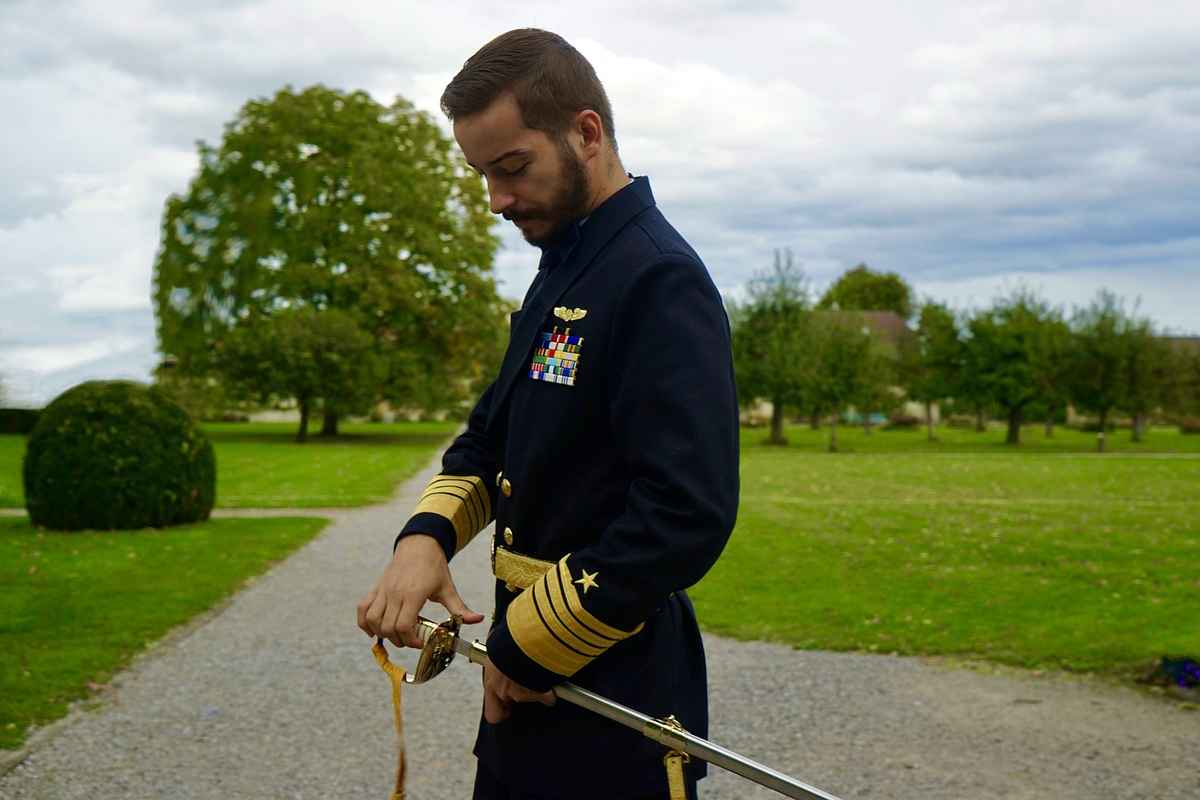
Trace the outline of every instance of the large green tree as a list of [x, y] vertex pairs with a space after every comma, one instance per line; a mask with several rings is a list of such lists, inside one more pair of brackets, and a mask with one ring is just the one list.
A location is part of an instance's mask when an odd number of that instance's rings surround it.
[[[382, 368], [372, 392], [399, 405], [447, 406], [466, 399], [486, 367], [493, 367], [503, 343], [502, 302], [497, 296], [491, 270], [497, 242], [482, 183], [432, 118], [401, 98], [385, 107], [360, 90], [348, 93], [316, 85], [296, 93], [288, 86], [271, 98], [248, 101], [226, 127], [220, 146], [199, 143], [200, 166], [186, 193], [167, 199], [154, 275], [154, 298], [160, 349], [174, 358], [182, 375], [218, 375], [223, 342], [237, 330], [288, 310], [341, 311], [357, 330], [369, 337]], [[336, 430], [338, 403], [326, 403], [326, 430]]]
[[815, 363], [814, 350], [810, 341], [811, 319], [811, 302], [807, 281], [802, 271], [794, 264], [791, 252], [776, 250], [773, 268], [756, 276], [747, 286], [747, 300], [730, 304], [733, 349], [739, 395], [747, 403], [763, 397], [773, 403], [772, 420], [768, 443], [784, 445], [788, 442], [783, 432], [784, 410], [786, 406], [805, 406], [811, 373]]
[[860, 264], [841, 275], [824, 293], [817, 304], [817, 308], [825, 310], [862, 311], [893, 311], [906, 321], [913, 316], [913, 291], [898, 273], [890, 272], [883, 273], [872, 270], [865, 264]]

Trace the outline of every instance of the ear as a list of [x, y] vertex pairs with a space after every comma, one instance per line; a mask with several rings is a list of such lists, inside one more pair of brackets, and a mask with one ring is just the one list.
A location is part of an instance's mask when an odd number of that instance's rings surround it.
[[606, 141], [603, 123], [598, 113], [590, 109], [586, 109], [576, 114], [575, 129], [580, 137], [581, 153], [585, 159], [589, 159], [599, 154]]

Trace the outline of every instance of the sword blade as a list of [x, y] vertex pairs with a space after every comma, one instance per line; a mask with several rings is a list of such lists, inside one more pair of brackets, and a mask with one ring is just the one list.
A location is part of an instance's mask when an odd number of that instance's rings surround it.
[[[836, 796], [826, 792], [696, 735], [673, 727], [652, 717], [568, 682], [554, 686], [552, 690], [559, 699], [581, 707], [638, 732], [670, 749], [675, 749], [727, 770], [788, 797], [800, 800], [840, 800]], [[458, 634], [453, 639], [453, 649], [475, 664], [483, 665], [487, 658], [487, 646], [478, 641], [466, 641]], [[418, 622], [424, 639], [439, 626], [422, 618]]]

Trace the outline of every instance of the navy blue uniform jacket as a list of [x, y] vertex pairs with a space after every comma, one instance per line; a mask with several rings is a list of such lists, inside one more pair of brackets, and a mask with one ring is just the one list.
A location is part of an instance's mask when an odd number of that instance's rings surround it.
[[[655, 717], [676, 716], [689, 731], [707, 736], [707, 686], [702, 641], [685, 588], [697, 582], [716, 560], [734, 526], [738, 495], [738, 422], [728, 322], [719, 293], [699, 257], [657, 209], [645, 177], [626, 185], [544, 251], [541, 267], [521, 310], [513, 314], [510, 341], [498, 378], [486, 389], [400, 536], [423, 532], [437, 537], [449, 559], [494, 519], [498, 545], [555, 565], [523, 592], [497, 580], [495, 621], [487, 640], [490, 658], [507, 676], [530, 689], [543, 690], [567, 679]], [[539, 796], [599, 799], [667, 791], [662, 745], [562, 701], [554, 707], [517, 703], [510, 718], [496, 726], [481, 721], [475, 752], [504, 783]], [[694, 760], [688, 767], [691, 780], [703, 775], [704, 764]]]

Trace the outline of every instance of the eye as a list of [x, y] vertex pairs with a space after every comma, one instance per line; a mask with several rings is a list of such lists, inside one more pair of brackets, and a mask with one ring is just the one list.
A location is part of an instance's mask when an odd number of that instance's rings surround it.
[[503, 173], [509, 176], [519, 176], [525, 173], [530, 162], [526, 162], [517, 168], [512, 170], [508, 170]]

